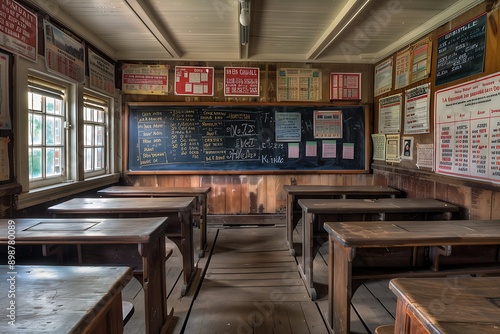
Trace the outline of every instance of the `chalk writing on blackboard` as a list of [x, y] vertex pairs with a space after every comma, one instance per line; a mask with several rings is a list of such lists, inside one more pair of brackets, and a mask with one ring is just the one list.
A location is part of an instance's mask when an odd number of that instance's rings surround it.
[[467, 22], [464, 24], [438, 37], [437, 48], [436, 85], [439, 85], [479, 73], [483, 72], [486, 38], [486, 12], [480, 16]]

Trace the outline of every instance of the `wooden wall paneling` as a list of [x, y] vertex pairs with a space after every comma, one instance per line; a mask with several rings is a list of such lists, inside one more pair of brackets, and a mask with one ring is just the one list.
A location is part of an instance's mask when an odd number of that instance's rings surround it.
[[500, 50], [499, 19], [499, 15], [500, 10], [498, 10], [489, 13], [488, 16], [486, 39], [487, 51], [485, 55], [485, 68], [489, 72], [494, 73], [500, 71], [500, 64], [498, 60], [500, 57]]
[[471, 187], [466, 186], [462, 185], [448, 184], [448, 189], [447, 196], [444, 200], [451, 203], [464, 208], [459, 213], [461, 219], [466, 219], [470, 216], [471, 200]]
[[416, 196], [416, 191], [417, 185], [419, 182], [418, 178], [417, 180], [413, 179], [410, 175], [400, 175], [400, 182], [401, 189], [403, 189], [406, 193], [408, 198], [415, 198]]
[[491, 207], [490, 205], [491, 211], [491, 219], [500, 219], [500, 191], [492, 193]]
[[493, 193], [489, 190], [480, 189], [476, 188], [471, 188], [471, 201], [470, 212], [469, 210], [470, 215], [467, 219], [478, 220], [488, 220], [492, 218], [492, 199]]
[[174, 187], [176, 186], [175, 177], [174, 175], [161, 175], [161, 174], [156, 176], [157, 180], [157, 186], [160, 187]]
[[242, 203], [242, 191], [241, 180], [240, 176], [232, 175], [226, 177], [226, 214], [237, 214], [241, 213]]
[[271, 174], [265, 176], [267, 180], [266, 205], [265, 203], [265, 213], [276, 213], [277, 211], [277, 205], [276, 201], [278, 193], [279, 193], [280, 189], [278, 189], [279, 182], [276, 175]]
[[258, 186], [262, 179], [262, 176], [258, 175], [250, 175], [246, 177], [246, 185], [247, 189], [245, 193], [243, 191], [241, 195], [247, 197], [247, 203], [243, 202], [242, 213], [247, 213], [254, 214], [258, 213], [258, 206], [259, 208], [258, 199]]
[[205, 176], [205, 174], [202, 178], [201, 187], [209, 186], [213, 187], [208, 195], [208, 203], [207, 207], [210, 214], [226, 214], [226, 207], [225, 209], [226, 202], [226, 183], [225, 176], [221, 175]]
[[286, 194], [283, 188], [285, 184], [286, 177], [282, 175], [276, 175], [275, 177], [276, 181], [275, 190], [276, 188], [275, 208], [275, 212], [278, 213], [282, 214], [286, 213]]
[[258, 183], [257, 188], [257, 213], [265, 213], [267, 209], [266, 207], [267, 203], [267, 179], [265, 175], [261, 175], [261, 181]]
[[418, 178], [414, 181], [416, 182], [415, 187], [415, 198], [435, 198], [435, 182], [431, 180], [423, 179], [418, 179]]

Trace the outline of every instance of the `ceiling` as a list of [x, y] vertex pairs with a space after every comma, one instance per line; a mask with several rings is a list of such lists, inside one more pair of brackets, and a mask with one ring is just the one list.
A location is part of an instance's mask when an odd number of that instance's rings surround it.
[[481, 2], [482, 0], [271, 0], [250, 0], [249, 42], [242, 46], [240, 39], [240, 0], [24, 0], [29, 4], [43, 11], [115, 60], [165, 61], [258, 61], [344, 63], [375, 63], [430, 32]]

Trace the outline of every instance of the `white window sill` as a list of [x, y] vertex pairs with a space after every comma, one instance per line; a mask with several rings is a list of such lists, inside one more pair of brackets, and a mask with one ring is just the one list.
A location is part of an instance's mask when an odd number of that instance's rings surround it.
[[119, 181], [120, 175], [119, 173], [96, 177], [82, 181], [70, 182], [34, 189], [24, 193], [19, 194], [17, 200], [17, 209], [22, 209], [46, 202], [97, 188], [115, 183]]

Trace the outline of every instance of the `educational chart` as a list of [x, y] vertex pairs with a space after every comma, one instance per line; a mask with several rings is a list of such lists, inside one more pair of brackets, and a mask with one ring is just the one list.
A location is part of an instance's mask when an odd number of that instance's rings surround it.
[[317, 69], [287, 68], [281, 68], [278, 73], [277, 83], [278, 87], [277, 97], [277, 101], [320, 101], [322, 97], [322, 93], [321, 89], [322, 85], [321, 70]]
[[333, 140], [314, 137], [314, 129], [313, 114], [322, 111], [327, 112], [332, 107], [312, 106], [267, 106], [263, 107], [247, 106], [173, 106], [160, 104], [155, 106], [147, 105], [130, 105], [128, 109], [128, 171], [158, 171], [181, 170], [202, 171], [223, 170], [227, 171], [248, 170], [367, 170], [366, 148], [367, 130], [365, 125], [367, 114], [364, 106], [336, 107], [332, 115], [342, 114], [342, 127], [334, 127], [335, 133], [342, 130], [341, 136]]
[[500, 72], [486, 77], [437, 91], [435, 101], [435, 169], [437, 173], [500, 183]]

